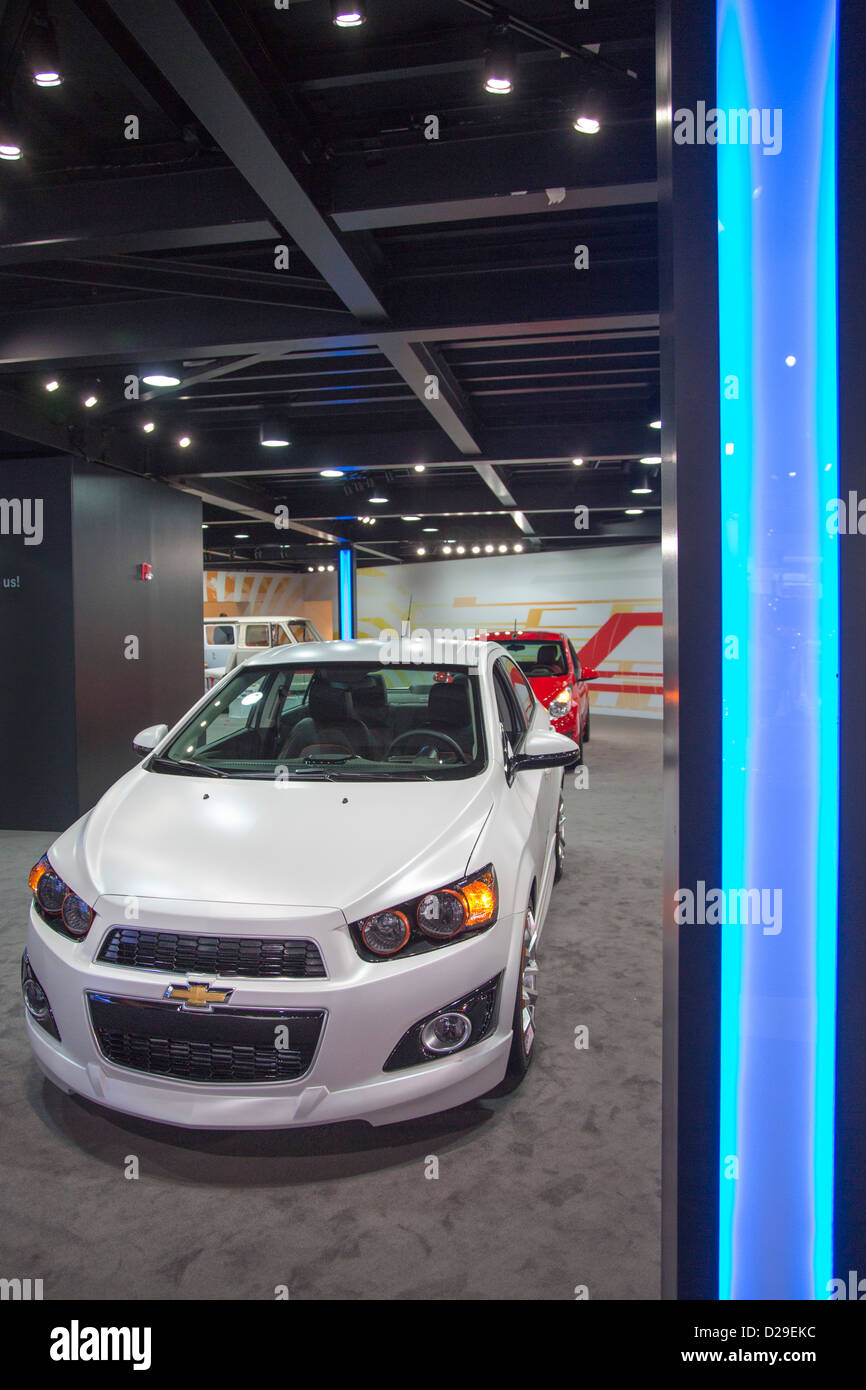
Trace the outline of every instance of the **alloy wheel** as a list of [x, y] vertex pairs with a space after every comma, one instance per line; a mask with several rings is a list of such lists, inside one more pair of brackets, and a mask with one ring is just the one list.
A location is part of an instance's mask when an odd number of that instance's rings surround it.
[[537, 996], [537, 978], [538, 966], [536, 957], [537, 943], [537, 933], [533, 910], [530, 905], [525, 917], [520, 979], [521, 1001], [521, 1032], [524, 1055], [528, 1057], [532, 1050], [535, 1037], [535, 1015]]

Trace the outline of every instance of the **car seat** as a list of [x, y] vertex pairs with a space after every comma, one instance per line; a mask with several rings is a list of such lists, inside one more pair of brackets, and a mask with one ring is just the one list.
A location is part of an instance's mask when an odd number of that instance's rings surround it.
[[370, 732], [365, 723], [355, 716], [349, 691], [334, 686], [324, 680], [315, 680], [310, 684], [308, 700], [308, 714], [295, 726], [277, 758], [289, 760], [300, 758], [313, 747], [322, 752], [345, 752], [364, 757], [369, 749], [371, 739]]

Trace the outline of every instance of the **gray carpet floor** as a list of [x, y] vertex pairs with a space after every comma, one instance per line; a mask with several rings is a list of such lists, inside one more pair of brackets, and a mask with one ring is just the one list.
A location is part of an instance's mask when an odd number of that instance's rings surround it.
[[[0, 832], [0, 1029], [4, 1062], [0, 1076], [0, 1277], [43, 1278], [45, 1299], [272, 1299], [277, 1286], [287, 1286], [291, 1299], [374, 1299], [571, 1300], [582, 1285], [591, 1299], [654, 1299], [659, 1297], [662, 815], [660, 722], [593, 716], [588, 789], [568, 791], [570, 862], [553, 900], [542, 943], [537, 1055], [523, 1086], [507, 1099], [479, 1101], [437, 1117], [376, 1130], [362, 1124], [259, 1134], [188, 1132], [129, 1120], [60, 1093], [42, 1078], [25, 1045], [18, 981], [27, 899], [26, 874], [52, 837], [36, 833]], [[588, 1048], [575, 1049], [575, 1029], [588, 1028]], [[130, 1155], [138, 1158], [138, 1180], [123, 1176]], [[438, 1179], [426, 1178], [430, 1156], [438, 1158]]]

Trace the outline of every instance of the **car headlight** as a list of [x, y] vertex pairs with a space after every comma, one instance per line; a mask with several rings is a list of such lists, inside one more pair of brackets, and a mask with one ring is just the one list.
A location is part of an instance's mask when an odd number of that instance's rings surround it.
[[426, 952], [487, 929], [494, 925], [498, 911], [498, 888], [494, 869], [491, 863], [479, 872], [351, 924], [350, 930], [356, 949], [367, 960]]
[[558, 694], [548, 707], [551, 718], [556, 719], [561, 718], [567, 714], [572, 704], [572, 692], [570, 688], [567, 688]]
[[33, 894], [36, 909], [43, 921], [56, 930], [74, 939], [82, 939], [87, 933], [95, 916], [93, 908], [71, 890], [53, 869], [47, 856], [43, 856], [30, 872], [28, 883]]

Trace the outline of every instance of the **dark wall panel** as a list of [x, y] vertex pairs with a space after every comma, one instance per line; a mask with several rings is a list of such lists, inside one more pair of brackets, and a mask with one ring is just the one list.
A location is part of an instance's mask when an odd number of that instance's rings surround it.
[[[76, 699], [78, 726], [79, 803], [86, 811], [116, 778], [134, 764], [131, 739], [142, 727], [159, 722], [173, 723], [203, 692], [201, 503], [164, 485], [89, 465], [76, 465], [73, 481], [74, 594], [76, 627]], [[139, 577], [142, 562], [153, 565], [153, 579], [145, 582]]]
[[[0, 461], [0, 541], [0, 829], [60, 829], [76, 818], [77, 810], [74, 702], [74, 658], [71, 569], [70, 459], [59, 458]], [[17, 522], [16, 505], [26, 500], [41, 503], [42, 541], [26, 545], [24, 534], [14, 534]]]

